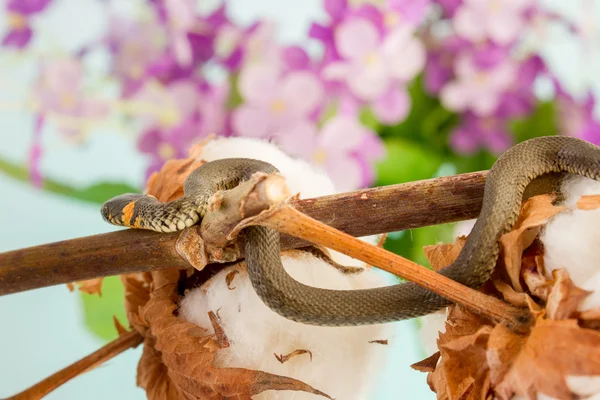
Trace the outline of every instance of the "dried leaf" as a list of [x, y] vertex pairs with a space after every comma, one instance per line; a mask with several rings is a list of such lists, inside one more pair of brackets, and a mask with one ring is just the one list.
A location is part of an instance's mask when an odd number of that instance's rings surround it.
[[519, 216], [512, 230], [501, 237], [499, 241], [504, 257], [504, 264], [512, 286], [516, 290], [522, 293], [523, 289], [519, 280], [520, 276], [522, 255], [523, 251], [531, 245], [539, 233], [543, 225], [547, 223], [550, 218], [564, 209], [564, 206], [554, 206], [552, 202], [555, 196], [545, 194], [532, 197], [527, 200], [523, 205]]
[[371, 340], [373, 341], [369, 341], [368, 343], [372, 343], [384, 345], [388, 345], [388, 340]]
[[568, 319], [575, 312], [581, 301], [587, 297], [592, 292], [581, 289], [574, 285], [567, 271], [562, 269], [552, 271], [555, 282], [551, 289], [546, 306], [548, 318], [556, 320]]
[[467, 311], [458, 306], [451, 306], [446, 326], [446, 331], [440, 334], [438, 342], [441, 358], [436, 368], [428, 377], [428, 382], [435, 390], [439, 399], [485, 399], [490, 389], [489, 371], [486, 361], [486, 345], [487, 339], [492, 329], [486, 320]]
[[434, 372], [441, 355], [439, 351], [426, 358], [418, 362], [411, 365], [411, 368], [421, 372]]
[[120, 336], [121, 336], [129, 331], [120, 323], [120, 322], [117, 317], [113, 315], [113, 322], [116, 329], [119, 335]]
[[152, 174], [148, 180], [146, 187], [149, 194], [155, 197], [162, 202], [172, 201], [183, 196], [183, 185], [188, 175], [197, 168], [204, 164], [204, 161], [198, 161], [193, 158], [169, 160], [163, 165], [161, 170]]
[[239, 272], [238, 270], [233, 270], [226, 275], [226, 284], [229, 290], [233, 290], [237, 287], [231, 287], [231, 284], [234, 278]]
[[[151, 272], [154, 290], [150, 293], [148, 302], [140, 308], [139, 320], [146, 322], [148, 327], [142, 358], [138, 367], [138, 385], [145, 389], [150, 400], [173, 399], [177, 400], [190, 399], [249, 399], [254, 395], [267, 390], [295, 390], [304, 391], [330, 398], [325, 394], [300, 381], [287, 377], [270, 374], [264, 372], [238, 368], [217, 368], [213, 366], [215, 353], [221, 350], [222, 345], [218, 343], [219, 334], [202, 336], [202, 332], [194, 325], [175, 316], [178, 301], [177, 290], [179, 271], [171, 269]], [[222, 331], [215, 313], [211, 313], [215, 331]]]
[[504, 300], [513, 305], [519, 307], [525, 307], [528, 305], [530, 297], [527, 293], [520, 292], [516, 292], [512, 287], [503, 281], [499, 279], [494, 279], [492, 282], [494, 286], [503, 296]]
[[175, 246], [176, 252], [198, 271], [202, 271], [209, 262], [209, 256], [204, 241], [195, 227], [183, 230], [179, 235]]
[[380, 236], [376, 245], [377, 245], [377, 247], [383, 248], [388, 236], [388, 232], [384, 233]]
[[459, 236], [453, 244], [439, 244], [427, 246], [423, 248], [425, 255], [429, 262], [433, 270], [438, 271], [452, 263], [456, 258], [464, 246], [467, 238], [466, 236]]
[[578, 200], [577, 204], [577, 208], [583, 210], [592, 210], [596, 209], [600, 207], [600, 195], [584, 195]]
[[562, 320], [556, 321], [539, 319], [528, 337], [515, 334], [499, 324], [492, 332], [488, 344], [488, 357], [492, 380], [497, 396], [501, 399], [510, 399], [514, 394], [534, 398], [537, 392], [560, 399], [569, 399], [574, 398], [565, 381], [566, 377], [572, 375], [600, 375], [600, 333], [592, 330], [579, 327], [576, 320]]
[[303, 354], [308, 354], [310, 358], [311, 363], [312, 361], [312, 352], [308, 350], [302, 349], [298, 349], [286, 355], [278, 355], [274, 353], [275, 358], [282, 364], [286, 362], [292, 358]]
[[[296, 379], [243, 368], [218, 368], [213, 365], [215, 353], [228, 346], [227, 338], [214, 312], [209, 313], [215, 335], [203, 335], [201, 328], [177, 317], [177, 305], [180, 299], [177, 291], [180, 277], [179, 269], [166, 269], [143, 274], [132, 274], [121, 277], [125, 287], [126, 309], [128, 318], [133, 327], [145, 336], [143, 355], [138, 365], [138, 385], [146, 390], [147, 397], [151, 400], [230, 399], [249, 399], [254, 395], [269, 390], [290, 390], [303, 391], [329, 398], [329, 396]], [[161, 201], [168, 201], [181, 197], [183, 183], [189, 173], [203, 163], [195, 160], [201, 151], [196, 148], [191, 151], [192, 158], [184, 160], [173, 160], [166, 163], [161, 170], [150, 178], [147, 187], [147, 192]]]
[[216, 337], [216, 342], [220, 348], [226, 348], [230, 347], [230, 343], [222, 327], [219, 322], [217, 317], [213, 311], [209, 311], [208, 314], [210, 320]]
[[580, 312], [578, 318], [582, 319], [593, 320], [600, 320], [600, 308], [594, 308], [592, 309]]
[[579, 312], [577, 316], [580, 321], [580, 325], [585, 328], [599, 330], [600, 332], [600, 308], [596, 308], [588, 310], [581, 312]]
[[536, 244], [540, 243], [536, 240], [533, 245], [526, 250], [523, 255], [521, 270], [521, 275], [527, 287], [532, 294], [543, 300], [547, 300], [551, 288], [553, 283], [553, 280], [546, 278], [544, 271], [544, 258], [541, 246]]
[[77, 287], [79, 291], [87, 293], [91, 295], [98, 294], [99, 297], [101, 297], [101, 290], [104, 277], [99, 277], [101, 278], [97, 278], [75, 282], [67, 283], [67, 287], [71, 292]]
[[121, 275], [120, 277], [124, 286], [125, 298], [124, 304], [127, 318], [132, 326], [139, 332], [144, 335], [148, 327], [147, 322], [142, 319], [139, 313], [140, 309], [149, 301], [150, 297], [152, 278], [150, 272], [144, 273], [137, 273]]

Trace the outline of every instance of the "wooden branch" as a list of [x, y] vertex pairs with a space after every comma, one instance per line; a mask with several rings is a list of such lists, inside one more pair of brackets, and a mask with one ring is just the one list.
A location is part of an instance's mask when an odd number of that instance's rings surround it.
[[143, 342], [143, 337], [136, 331], [130, 331], [104, 346], [93, 353], [50, 376], [39, 382], [33, 386], [5, 400], [36, 400], [42, 398], [60, 386], [79, 375], [90, 370], [130, 348], [134, 348]]
[[527, 331], [531, 322], [531, 313], [526, 309], [520, 309], [512, 306], [498, 299], [458, 283], [432, 270], [426, 268], [377, 246], [372, 245], [342, 232], [307, 216], [287, 204], [283, 204], [272, 211], [251, 219], [240, 228], [252, 224], [257, 224], [269, 227], [283, 233], [287, 233], [340, 252], [418, 284], [454, 302], [462, 305], [474, 312], [487, 317], [500, 323], [504, 323], [513, 329], [522, 332]]
[[[352, 236], [364, 236], [468, 219], [477, 217], [481, 207], [486, 171], [368, 189], [311, 199], [294, 201], [292, 205], [300, 211]], [[0, 295], [92, 278], [173, 267], [186, 268], [191, 265], [175, 251], [179, 233], [166, 234], [130, 229], [58, 242], [8, 252], [0, 253]], [[286, 249], [306, 246], [306, 242], [285, 235], [282, 239], [282, 248]]]

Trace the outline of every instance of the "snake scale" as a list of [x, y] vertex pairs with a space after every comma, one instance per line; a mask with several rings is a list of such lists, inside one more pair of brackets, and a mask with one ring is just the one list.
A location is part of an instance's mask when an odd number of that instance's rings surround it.
[[[379, 288], [355, 290], [331, 290], [311, 287], [300, 283], [287, 274], [281, 262], [279, 232], [264, 227], [252, 226], [244, 229], [246, 262], [253, 287], [264, 303], [280, 315], [301, 323], [326, 326], [345, 326], [383, 323], [421, 316], [438, 310], [450, 304], [448, 300], [413, 283], [405, 283]], [[552, 176], [556, 173], [581, 175], [600, 181], [600, 147], [575, 138], [562, 136], [551, 136], [532, 139], [516, 145], [500, 156], [486, 178], [483, 203], [480, 215], [457, 259], [439, 273], [472, 288], [478, 288], [489, 279], [499, 255], [498, 237], [510, 230], [517, 219], [526, 187], [542, 176]], [[218, 190], [231, 189], [257, 171], [268, 173], [277, 172], [276, 168], [265, 162], [250, 159], [232, 158], [209, 162], [193, 171], [185, 181], [183, 198], [164, 204], [147, 195], [129, 194], [118, 196], [106, 202], [102, 208], [103, 217], [113, 224], [162, 232], [181, 230], [196, 223], [203, 217], [209, 198]]]

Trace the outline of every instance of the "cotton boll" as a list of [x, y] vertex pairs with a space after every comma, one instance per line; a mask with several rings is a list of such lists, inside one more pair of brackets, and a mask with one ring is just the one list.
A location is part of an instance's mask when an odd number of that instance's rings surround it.
[[[221, 271], [202, 287], [187, 294], [180, 305], [181, 314], [185, 319], [213, 332], [207, 312], [218, 310], [221, 325], [231, 344], [229, 348], [218, 351], [215, 361], [218, 367], [230, 366], [261, 370], [298, 379], [338, 399], [368, 399], [368, 394], [380, 371], [385, 367], [385, 358], [389, 347], [368, 341], [386, 339], [393, 343], [393, 325], [386, 324], [350, 327], [324, 327], [307, 325], [294, 322], [280, 316], [263, 304], [252, 287], [245, 268], [234, 266]], [[357, 275], [344, 275], [327, 263], [308, 254], [296, 253], [292, 256], [282, 256], [282, 262], [288, 273], [298, 281], [316, 287], [344, 290], [385, 286], [383, 279], [370, 268]], [[297, 392], [266, 392], [255, 399], [314, 399], [315, 395]], [[312, 351], [312, 362], [307, 354], [299, 355], [282, 364], [275, 358], [274, 354], [287, 354], [299, 349]], [[236, 289], [229, 290], [226, 283], [226, 277], [233, 269], [238, 271], [230, 285]]]
[[578, 310], [583, 311], [600, 306], [600, 270], [599, 266], [600, 232], [600, 209], [587, 211], [577, 209], [576, 203], [582, 195], [600, 194], [600, 183], [590, 179], [578, 177], [567, 180], [563, 185], [562, 191], [567, 195], [563, 204], [569, 208], [556, 216], [548, 223], [541, 236], [545, 251], [545, 259], [546, 270], [550, 277], [553, 270], [563, 268], [567, 270], [575, 285], [583, 289], [594, 292], [580, 304]]
[[326, 195], [335, 193], [335, 186], [324, 172], [303, 160], [291, 158], [274, 144], [262, 140], [250, 138], [235, 137], [233, 138], [217, 138], [207, 143], [202, 152], [201, 158], [208, 161], [226, 158], [253, 158], [267, 162], [277, 167], [285, 178], [289, 189], [292, 194], [300, 193], [302, 199]]
[[[201, 287], [188, 293], [182, 301], [180, 308], [181, 315], [190, 322], [213, 331], [208, 315], [208, 311], [218, 312], [220, 323], [231, 344], [229, 348], [218, 350], [215, 361], [217, 366], [250, 368], [292, 377], [300, 380], [339, 399], [368, 399], [368, 394], [379, 373], [385, 366], [385, 359], [390, 347], [368, 341], [386, 339], [393, 343], [394, 325], [386, 324], [352, 327], [322, 327], [296, 323], [280, 316], [264, 305], [251, 286], [246, 270], [238, 265], [219, 272]], [[300, 193], [301, 198], [307, 198], [335, 193], [335, 187], [329, 178], [320, 170], [301, 160], [290, 158], [272, 143], [250, 138], [220, 138], [207, 143], [200, 157], [208, 161], [225, 158], [241, 157], [258, 159], [271, 163], [281, 171], [292, 193]], [[354, 289], [380, 287], [391, 283], [381, 271], [369, 268], [357, 275], [344, 275], [325, 262], [311, 255], [303, 255], [297, 252], [281, 258], [284, 266], [290, 275], [302, 283], [312, 286], [333, 289]], [[258, 399], [312, 399], [318, 396], [299, 392], [277, 392], [269, 391], [253, 398]], [[311, 350], [313, 361], [305, 354], [292, 358], [282, 365], [272, 353], [287, 355], [297, 349]], [[365, 266], [361, 262], [337, 252], [331, 252], [332, 259], [343, 265]], [[236, 268], [238, 272], [231, 283], [232, 291], [227, 287], [226, 276]], [[362, 238], [374, 245], [376, 237]]]

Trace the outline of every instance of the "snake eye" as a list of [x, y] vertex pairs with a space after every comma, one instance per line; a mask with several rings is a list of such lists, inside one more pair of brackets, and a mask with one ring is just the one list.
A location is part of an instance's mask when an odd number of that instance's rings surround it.
[[108, 205], [104, 204], [101, 209], [101, 213], [104, 220], [108, 222], [111, 222], [112, 215], [111, 217], [110, 212]]

